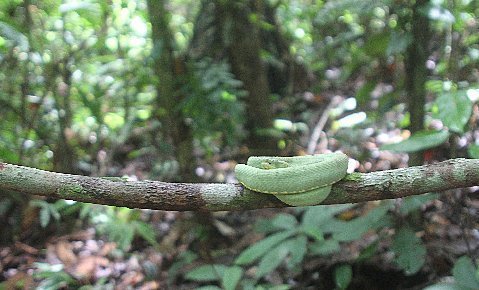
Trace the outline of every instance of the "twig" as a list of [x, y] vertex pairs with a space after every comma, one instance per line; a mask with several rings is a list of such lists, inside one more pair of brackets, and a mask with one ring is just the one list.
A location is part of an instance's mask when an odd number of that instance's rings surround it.
[[311, 135], [309, 142], [308, 141], [307, 152], [309, 154], [314, 154], [319, 140], [324, 127], [328, 121], [330, 112], [333, 108], [339, 104], [342, 99], [342, 98], [338, 96], [334, 96], [324, 111], [317, 123]]

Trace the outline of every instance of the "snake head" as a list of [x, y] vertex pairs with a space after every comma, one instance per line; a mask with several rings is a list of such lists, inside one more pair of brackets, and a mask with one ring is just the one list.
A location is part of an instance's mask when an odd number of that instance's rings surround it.
[[289, 167], [289, 163], [285, 161], [272, 158], [273, 159], [268, 159], [262, 162], [261, 165], [262, 169], [270, 170], [271, 169], [284, 168]]

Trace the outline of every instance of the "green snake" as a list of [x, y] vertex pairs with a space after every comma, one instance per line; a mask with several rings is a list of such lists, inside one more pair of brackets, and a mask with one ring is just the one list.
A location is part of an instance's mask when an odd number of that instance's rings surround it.
[[285, 203], [292, 206], [303, 206], [316, 205], [320, 203], [329, 195], [332, 185], [346, 176], [348, 165], [348, 157], [342, 153], [330, 153], [326, 154], [286, 157], [250, 156], [246, 164], [237, 164], [235, 168], [236, 177], [243, 186], [250, 190], [273, 195]]

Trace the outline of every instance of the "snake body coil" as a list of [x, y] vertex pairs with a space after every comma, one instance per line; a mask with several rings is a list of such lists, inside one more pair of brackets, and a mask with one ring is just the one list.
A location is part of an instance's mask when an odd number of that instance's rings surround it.
[[321, 203], [329, 194], [331, 189], [331, 185], [344, 178], [347, 172], [348, 162], [348, 158], [345, 154], [339, 153], [288, 157], [279, 157], [253, 156], [248, 159], [247, 164], [238, 164], [235, 168], [235, 173], [238, 180], [248, 189], [263, 193], [272, 194], [285, 203], [294, 206], [302, 206], [315, 205]]

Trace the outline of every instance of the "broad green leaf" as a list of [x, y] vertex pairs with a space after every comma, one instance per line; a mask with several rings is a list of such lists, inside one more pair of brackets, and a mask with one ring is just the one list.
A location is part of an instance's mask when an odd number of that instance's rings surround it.
[[328, 255], [339, 252], [340, 248], [339, 242], [337, 240], [333, 239], [330, 239], [322, 241], [317, 241], [311, 244], [310, 246], [310, 250], [312, 254], [321, 255]]
[[479, 145], [473, 144], [472, 144], [468, 146], [468, 153], [469, 157], [476, 159], [479, 159]]
[[220, 280], [223, 276], [227, 268], [226, 266], [219, 264], [214, 264], [212, 265], [203, 265], [193, 269], [192, 271], [188, 272], [185, 276], [185, 278], [189, 280], [201, 282], [216, 281]]
[[351, 241], [359, 239], [365, 233], [369, 230], [380, 226], [392, 204], [386, 201], [379, 206], [375, 208], [369, 212], [364, 216], [362, 216], [350, 221], [346, 221], [334, 220], [327, 224], [323, 225], [323, 231], [333, 233], [333, 238], [339, 241]]
[[359, 239], [364, 234], [369, 230], [373, 228], [371, 224], [369, 224], [368, 220], [362, 217], [360, 217], [350, 221], [343, 221], [335, 220], [330, 223], [325, 231], [333, 233], [333, 238], [339, 241], [351, 241]]
[[264, 218], [257, 220], [254, 225], [254, 231], [261, 233], [266, 233], [264, 234], [271, 233], [279, 231], [278, 230], [273, 224], [271, 220], [269, 219]]
[[235, 290], [243, 274], [243, 270], [241, 267], [235, 266], [231, 266], [233, 267], [229, 267], [224, 271], [224, 275], [222, 277], [222, 284], [224, 289], [227, 290]]
[[259, 263], [257, 271], [255, 277], [260, 278], [269, 273], [278, 267], [283, 261], [289, 253], [289, 249], [284, 245], [280, 244], [265, 254]]
[[443, 130], [439, 131], [420, 131], [414, 134], [407, 139], [398, 143], [392, 144], [387, 144], [380, 147], [381, 150], [389, 150], [397, 152], [403, 152], [407, 153], [416, 152], [436, 147], [446, 142], [450, 135], [448, 131]]
[[290, 259], [288, 265], [291, 269], [302, 262], [307, 251], [307, 240], [306, 236], [302, 235], [300, 235], [295, 238], [293, 238], [287, 241], [287, 242], [283, 245], [287, 247], [290, 254]]
[[337, 266], [334, 271], [334, 277], [337, 288], [342, 289], [346, 289], [350, 283], [352, 279], [353, 272], [351, 266], [346, 264], [342, 264], [344, 265]]
[[393, 241], [392, 248], [396, 255], [395, 262], [409, 275], [414, 274], [420, 270], [423, 265], [425, 261], [426, 249], [421, 240], [416, 236], [414, 231], [406, 227], [402, 227], [396, 234]]
[[0, 145], [0, 161], [2, 161], [12, 163], [17, 163], [18, 161], [18, 155], [16, 154], [11, 150], [7, 148], [3, 148], [3, 144], [1, 142]]
[[318, 228], [320, 227], [303, 226], [302, 228], [301, 226], [301, 232], [310, 237], [315, 239], [319, 241], [324, 240], [324, 236], [322, 231]]
[[438, 195], [439, 194], [433, 193], [427, 193], [429, 194], [424, 194], [422, 195], [405, 197], [402, 204], [400, 208], [402, 214], [409, 214], [409, 213], [418, 209], [423, 205], [429, 201], [437, 199]]
[[235, 264], [239, 265], [243, 265], [248, 264], [253, 262], [263, 255], [271, 250], [275, 246], [295, 233], [295, 231], [284, 231], [286, 232], [281, 232], [270, 236], [250, 246], [240, 254], [240, 256], [235, 260]]
[[457, 260], [452, 270], [456, 283], [464, 287], [472, 289], [479, 289], [479, 274], [478, 269], [476, 269], [471, 259], [467, 256], [463, 256]]
[[446, 126], [452, 131], [459, 133], [464, 133], [464, 127], [468, 121], [472, 112], [472, 103], [468, 97], [466, 90], [459, 90], [461, 91], [449, 92], [444, 92], [440, 94], [436, 101], [438, 107], [438, 111], [436, 117], [440, 119], [443, 123]]
[[310, 228], [319, 227], [323, 224], [327, 223], [337, 214], [354, 206], [355, 205], [325, 205], [321, 206], [309, 207], [304, 214], [302, 219], [301, 224], [304, 228]]
[[280, 229], [294, 229], [297, 225], [297, 221], [295, 217], [293, 215], [284, 213], [281, 213], [276, 215], [272, 222], [275, 228]]

